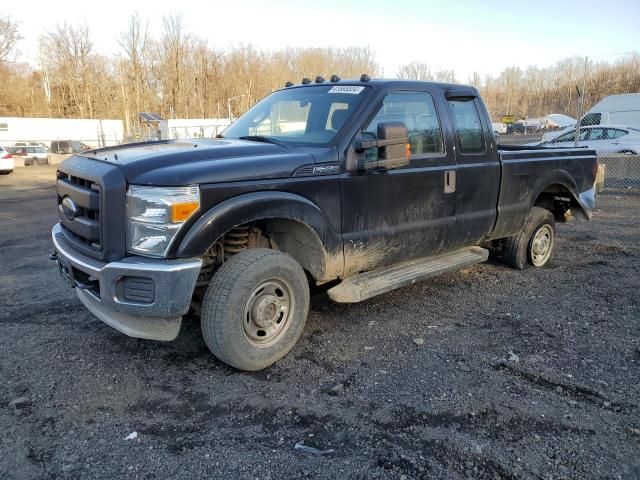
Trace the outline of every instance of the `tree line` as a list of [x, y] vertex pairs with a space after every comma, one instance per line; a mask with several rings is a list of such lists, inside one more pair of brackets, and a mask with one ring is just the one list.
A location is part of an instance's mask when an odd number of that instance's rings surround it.
[[[483, 77], [477, 73], [473, 73], [465, 82], [478, 88], [494, 121], [499, 121], [503, 115], [512, 115], [517, 119], [540, 117], [553, 113], [560, 113], [577, 118], [581, 113], [606, 96], [625, 93], [640, 93], [640, 53], [630, 52], [612, 62], [588, 60], [583, 57], [574, 57], [565, 59], [545, 68], [531, 66], [523, 70], [518, 67], [508, 67], [497, 76], [488, 75]], [[413, 62], [400, 68], [397, 73], [398, 78], [439, 81], [453, 83], [457, 82], [454, 72], [449, 70], [440, 70], [434, 71], [425, 63]]]
[[[381, 71], [369, 47], [325, 48], [287, 48], [275, 51], [262, 51], [250, 45], [240, 45], [222, 50], [211, 46], [207, 41], [188, 31], [181, 16], [175, 13], [164, 18], [160, 35], [156, 38], [150, 34], [148, 21], [134, 13], [118, 37], [120, 54], [108, 57], [96, 51], [87, 24], [59, 24], [41, 36], [39, 44], [39, 65], [35, 67], [17, 61], [20, 41], [19, 25], [10, 18], [0, 18], [0, 116], [79, 118], [122, 118], [129, 133], [134, 129], [138, 112], [147, 111], [157, 113], [166, 118], [203, 118], [237, 116], [267, 94], [290, 80], [297, 83], [304, 77], [339, 75], [343, 78], [358, 78], [362, 72], [375, 77]], [[640, 54], [631, 53], [613, 62], [596, 62], [577, 57], [564, 60], [550, 67], [507, 68], [498, 76], [481, 76], [476, 72], [467, 79], [457, 79], [453, 70], [432, 70], [428, 64], [415, 62], [400, 67], [396, 73], [399, 78], [469, 83], [479, 88], [494, 120], [508, 114], [519, 118], [543, 116], [550, 113], [562, 113], [575, 117], [579, 114], [579, 94], [584, 90], [585, 109], [608, 94], [640, 92]]]

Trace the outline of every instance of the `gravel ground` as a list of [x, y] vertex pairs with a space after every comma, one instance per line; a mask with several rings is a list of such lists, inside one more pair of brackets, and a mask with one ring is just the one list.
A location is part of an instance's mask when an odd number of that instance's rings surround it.
[[[239, 373], [218, 361], [205, 349], [196, 320], [190, 321], [176, 341], [164, 343], [132, 339], [118, 333], [91, 316], [60, 279], [52, 261], [49, 229], [55, 221], [54, 168], [28, 166], [0, 179], [0, 407], [0, 478], [292, 478], [411, 478], [636, 479], [640, 477], [640, 215], [640, 192], [607, 193], [599, 197], [593, 222], [562, 225], [553, 266], [538, 270], [515, 271], [492, 261], [399, 290], [357, 305], [334, 305], [324, 296], [315, 297], [304, 335], [289, 356], [264, 372]], [[330, 452], [319, 454], [294, 449], [297, 442]]]

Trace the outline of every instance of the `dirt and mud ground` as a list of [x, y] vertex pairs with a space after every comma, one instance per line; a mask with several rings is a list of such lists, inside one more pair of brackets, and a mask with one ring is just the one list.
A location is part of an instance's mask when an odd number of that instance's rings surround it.
[[[405, 478], [640, 479], [640, 192], [603, 193], [592, 222], [561, 225], [554, 265], [540, 270], [515, 271], [497, 263], [483, 264], [393, 292], [358, 305], [340, 305], [315, 297], [304, 335], [290, 355], [265, 372], [243, 373], [223, 365], [207, 351], [194, 320], [173, 343], [159, 343], [128, 338], [92, 317], [60, 279], [52, 261], [49, 229], [55, 221], [54, 170], [50, 167], [26, 167], [0, 179], [0, 476], [4, 478], [235, 478]], [[320, 455], [294, 449], [297, 442], [332, 452]], [[137, 439], [124, 439], [137, 431]]]

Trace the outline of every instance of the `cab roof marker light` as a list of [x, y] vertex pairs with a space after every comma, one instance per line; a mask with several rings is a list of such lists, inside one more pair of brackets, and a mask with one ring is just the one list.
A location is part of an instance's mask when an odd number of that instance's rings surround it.
[[371, 79], [369, 75], [365, 73], [363, 73], [360, 78], [360, 82], [369, 82]]
[[315, 83], [321, 83], [325, 82], [325, 79], [321, 76], [316, 76], [315, 81]]
[[301, 83], [304, 85], [306, 85], [312, 82], [311, 81], [309, 78], [305, 77], [304, 76]]
[[293, 83], [291, 81], [287, 81], [285, 84], [286, 89], [287, 88], [293, 86]]
[[330, 81], [334, 83], [338, 82], [340, 81], [340, 77], [338, 75], [334, 74], [330, 77]]

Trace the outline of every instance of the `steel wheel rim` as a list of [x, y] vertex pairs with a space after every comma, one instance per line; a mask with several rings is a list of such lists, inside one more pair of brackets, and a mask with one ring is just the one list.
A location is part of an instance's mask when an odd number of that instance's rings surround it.
[[549, 259], [552, 252], [554, 241], [554, 235], [553, 230], [550, 225], [546, 224], [540, 227], [536, 232], [531, 241], [530, 250], [530, 255], [533, 266], [543, 266]]
[[246, 339], [253, 345], [260, 348], [270, 347], [283, 337], [290, 325], [293, 312], [293, 298], [292, 289], [288, 283], [282, 279], [272, 279], [262, 282], [253, 290], [245, 304], [243, 319], [243, 329]]

